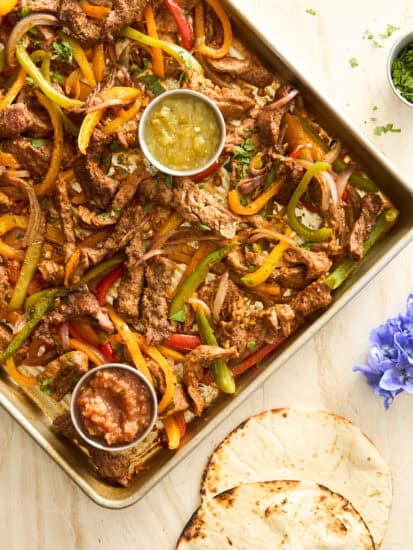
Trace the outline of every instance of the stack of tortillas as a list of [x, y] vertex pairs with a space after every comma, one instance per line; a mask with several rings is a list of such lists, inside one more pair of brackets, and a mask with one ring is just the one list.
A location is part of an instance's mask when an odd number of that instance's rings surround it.
[[219, 550], [229, 548], [236, 550], [271, 550], [275, 549], [314, 550], [340, 549], [351, 550], [377, 550], [382, 542], [386, 531], [392, 500], [392, 482], [389, 468], [372, 442], [352, 423], [344, 418], [328, 412], [297, 408], [285, 408], [265, 412], [249, 419], [229, 434], [213, 453], [206, 468], [201, 488], [202, 503], [186, 526], [177, 544], [179, 550], [199, 549], [206, 550]]

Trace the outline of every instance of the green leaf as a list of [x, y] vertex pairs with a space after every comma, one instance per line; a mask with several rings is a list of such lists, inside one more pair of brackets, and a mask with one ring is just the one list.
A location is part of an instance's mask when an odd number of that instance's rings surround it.
[[158, 96], [165, 92], [166, 90], [159, 81], [155, 75], [147, 75], [140, 77], [138, 80], [147, 86], [154, 96]]
[[63, 75], [56, 71], [52, 71], [52, 81], [59, 84], [64, 84], [65, 82], [65, 78]]
[[60, 57], [61, 58], [70, 64], [72, 64], [73, 60], [73, 52], [70, 43], [66, 39], [62, 38], [60, 42], [53, 42], [53, 49], [55, 53], [52, 57], [52, 59], [56, 59]]
[[256, 344], [255, 340], [251, 340], [248, 344], [248, 350], [252, 352], [256, 348]]
[[47, 142], [43, 139], [38, 138], [34, 138], [30, 140], [33, 147], [37, 148], [41, 148], [42, 146], [46, 145]]
[[183, 307], [182, 309], [178, 311], [174, 314], [169, 317], [169, 319], [174, 321], [181, 322], [185, 322], [186, 318], [186, 315], [185, 310]]
[[204, 231], [211, 231], [211, 228], [205, 224], [201, 223], [199, 223], [199, 228]]
[[308, 8], [305, 10], [307, 14], [309, 14], [313, 16], [316, 16], [317, 15], [317, 11], [311, 8]]
[[394, 123], [388, 123], [384, 126], [377, 126], [374, 131], [374, 135], [380, 136], [389, 132], [396, 133], [400, 133], [402, 129], [398, 128], [395, 128], [393, 124]]
[[358, 58], [352, 57], [349, 61], [350, 66], [353, 68], [357, 67], [359, 64], [358, 60], [356, 59]]

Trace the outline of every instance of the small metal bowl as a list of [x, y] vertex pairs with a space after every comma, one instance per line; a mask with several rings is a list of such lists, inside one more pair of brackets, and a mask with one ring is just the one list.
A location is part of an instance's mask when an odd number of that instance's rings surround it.
[[[109, 363], [89, 370], [86, 374], [80, 378], [75, 387], [72, 394], [70, 406], [70, 413], [73, 424], [80, 437], [87, 443], [95, 448], [111, 452], [123, 451], [135, 446], [148, 435], [152, 429], [157, 418], [157, 398], [154, 390], [149, 382], [137, 369], [125, 364], [117, 363]], [[111, 445], [106, 444], [102, 438], [90, 436], [84, 429], [77, 404], [77, 399], [81, 389], [87, 380], [97, 372], [101, 370], [115, 369], [121, 370], [125, 370], [136, 376], [140, 381], [144, 383], [148, 390], [152, 400], [152, 415], [151, 420], [146, 430], [135, 440], [127, 444]]]
[[413, 32], [410, 32], [398, 40], [393, 46], [389, 53], [387, 64], [387, 74], [390, 85], [393, 91], [398, 98], [404, 103], [410, 107], [413, 107], [413, 103], [404, 98], [397, 89], [394, 84], [392, 77], [392, 65], [394, 61], [399, 55], [405, 47], [413, 41]]
[[[216, 162], [221, 154], [224, 147], [226, 135], [226, 125], [222, 114], [215, 102], [205, 95], [196, 91], [184, 89], [179, 89], [166, 92], [160, 95], [149, 103], [141, 116], [138, 135], [141, 148], [147, 160], [161, 172], [175, 176], [189, 176], [197, 174], [207, 169]], [[156, 106], [167, 97], [172, 97], [174, 96], [194, 96], [206, 103], [214, 111], [221, 134], [219, 145], [216, 152], [210, 160], [202, 166], [196, 168], [191, 170], [178, 170], [172, 169], [164, 165], [152, 156], [148, 148], [145, 139], [145, 130], [148, 118]]]

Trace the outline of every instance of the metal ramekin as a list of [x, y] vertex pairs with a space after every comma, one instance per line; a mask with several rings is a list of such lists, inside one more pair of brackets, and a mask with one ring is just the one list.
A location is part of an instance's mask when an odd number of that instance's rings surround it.
[[398, 98], [404, 103], [410, 107], [413, 107], [413, 103], [404, 98], [397, 89], [394, 84], [392, 78], [392, 65], [394, 60], [398, 57], [401, 52], [409, 43], [413, 42], [413, 32], [410, 32], [401, 38], [394, 44], [389, 53], [387, 64], [387, 74], [390, 85], [393, 91]]
[[[185, 89], [178, 89], [163, 93], [149, 103], [141, 116], [138, 135], [141, 148], [145, 156], [152, 165], [162, 172], [168, 174], [175, 176], [189, 176], [197, 174], [207, 169], [217, 161], [224, 147], [226, 135], [226, 125], [222, 114], [215, 102], [205, 95], [196, 91]], [[214, 156], [204, 165], [192, 170], [175, 170], [167, 167], [154, 158], [148, 149], [145, 139], [145, 129], [148, 118], [151, 113], [156, 106], [167, 97], [176, 96], [194, 96], [200, 99], [210, 106], [215, 113], [221, 133], [220, 143]]]
[[[70, 415], [75, 428], [79, 435], [85, 442], [94, 447], [103, 450], [112, 452], [123, 451], [135, 446], [148, 435], [152, 429], [157, 418], [157, 397], [153, 388], [147, 379], [137, 369], [125, 364], [117, 363], [108, 363], [90, 370], [80, 378], [75, 387], [72, 394], [70, 406]], [[123, 445], [107, 445], [102, 438], [96, 438], [87, 434], [84, 429], [77, 405], [77, 399], [80, 391], [87, 380], [97, 372], [101, 370], [108, 370], [114, 368], [129, 371], [143, 382], [148, 389], [152, 400], [152, 415], [151, 420], [146, 430], [135, 440], [130, 443]]]

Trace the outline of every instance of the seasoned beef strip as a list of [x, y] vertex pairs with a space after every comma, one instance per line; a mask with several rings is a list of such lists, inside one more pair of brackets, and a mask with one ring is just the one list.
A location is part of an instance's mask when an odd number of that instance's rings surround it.
[[96, 45], [101, 39], [102, 26], [87, 16], [80, 6], [77, 0], [61, 0], [58, 17], [63, 27], [63, 31], [79, 42], [82, 47], [89, 48]]
[[70, 351], [59, 357], [47, 364], [45, 370], [36, 377], [43, 391], [48, 391], [56, 401], [60, 401], [64, 396], [72, 391], [80, 377], [87, 372], [89, 367], [88, 362], [88, 358], [86, 354], [80, 351]]
[[33, 146], [31, 139], [24, 137], [18, 137], [11, 140], [3, 141], [1, 147], [4, 152], [11, 153], [25, 170], [28, 170], [33, 177], [42, 176], [47, 172], [49, 166], [51, 153], [51, 143], [46, 143], [42, 144], [38, 147]]
[[144, 325], [146, 341], [150, 344], [159, 344], [169, 336], [171, 329], [168, 317], [168, 298], [167, 293], [171, 285], [171, 278], [175, 268], [175, 264], [166, 258], [160, 257], [155, 257], [146, 264], [145, 273], [146, 286], [143, 295], [141, 303], [142, 312], [141, 319]]
[[200, 345], [185, 356], [183, 371], [183, 381], [189, 395], [193, 403], [193, 408], [195, 416], [201, 416], [204, 408], [205, 404], [199, 389], [199, 383], [203, 376], [205, 368], [217, 361], [232, 359], [238, 355], [235, 347], [225, 349], [218, 346]]
[[366, 194], [361, 201], [361, 211], [359, 216], [355, 223], [350, 236], [349, 247], [349, 251], [351, 255], [356, 261], [360, 261], [363, 256], [363, 246], [376, 222], [379, 213], [383, 205], [383, 201], [378, 194]]
[[162, 417], [173, 415], [178, 412], [182, 412], [189, 409], [190, 405], [189, 401], [183, 388], [180, 384], [175, 386], [174, 394], [172, 402], [168, 407], [166, 411], [162, 415]]
[[296, 296], [291, 304], [291, 306], [294, 310], [297, 320], [302, 321], [320, 309], [327, 307], [332, 302], [331, 292], [331, 288], [325, 283], [324, 278], [321, 278], [309, 285]]
[[260, 139], [264, 145], [272, 146], [277, 152], [281, 152], [280, 133], [282, 120], [285, 113], [290, 107], [289, 103], [278, 108], [277, 102], [285, 96], [291, 91], [291, 86], [287, 85], [283, 85], [276, 91], [274, 103], [268, 104], [262, 109], [261, 109], [257, 118], [257, 124], [258, 134]]
[[21, 0], [21, 7], [29, 9], [32, 12], [46, 12], [54, 14], [57, 14], [59, 7], [60, 0]]
[[234, 87], [228, 88], [220, 88], [216, 87], [213, 89], [206, 89], [205, 94], [209, 96], [214, 101], [215, 101], [218, 107], [227, 121], [234, 120], [239, 120], [245, 118], [250, 110], [256, 105], [254, 99], [248, 96], [238, 88]]
[[12, 289], [9, 277], [9, 273], [7, 267], [1, 263], [3, 261], [1, 258], [0, 262], [0, 311], [7, 309], [8, 303], [12, 293]]
[[14, 138], [25, 132], [30, 127], [31, 119], [30, 113], [24, 103], [16, 103], [2, 109], [0, 112], [0, 139], [7, 139]]
[[119, 485], [126, 488], [132, 477], [130, 470], [130, 461], [128, 457], [122, 454], [114, 454], [110, 452], [94, 448], [86, 443], [80, 437], [73, 424], [69, 413], [64, 413], [53, 420], [53, 430], [59, 435], [87, 449], [91, 463], [99, 477], [114, 485]]
[[289, 265], [295, 266], [298, 265], [305, 265], [306, 269], [306, 279], [309, 281], [319, 277], [330, 269], [332, 262], [326, 254], [325, 252], [315, 252], [307, 250], [301, 247], [295, 247], [293, 248], [289, 248], [283, 253], [282, 261]]
[[104, 25], [104, 33], [105, 39], [113, 39], [125, 26], [144, 20], [144, 11], [146, 7], [150, 2], [149, 0], [114, 0], [112, 7], [112, 9], [107, 18]]
[[56, 200], [58, 209], [62, 223], [65, 242], [63, 246], [65, 257], [65, 261], [67, 262], [75, 249], [76, 237], [75, 239], [74, 225], [72, 215], [72, 208], [67, 189], [67, 183], [62, 178], [58, 178], [56, 185]]
[[271, 158], [280, 163], [279, 176], [283, 182], [279, 190], [275, 196], [275, 200], [282, 205], [287, 205], [298, 184], [299, 184], [306, 171], [306, 169], [296, 161], [290, 157], [286, 157], [277, 153], [273, 153]]
[[57, 262], [53, 260], [48, 260], [44, 259], [39, 263], [37, 268], [39, 271], [44, 281], [55, 286], [58, 286], [62, 284], [64, 279], [64, 266]]

